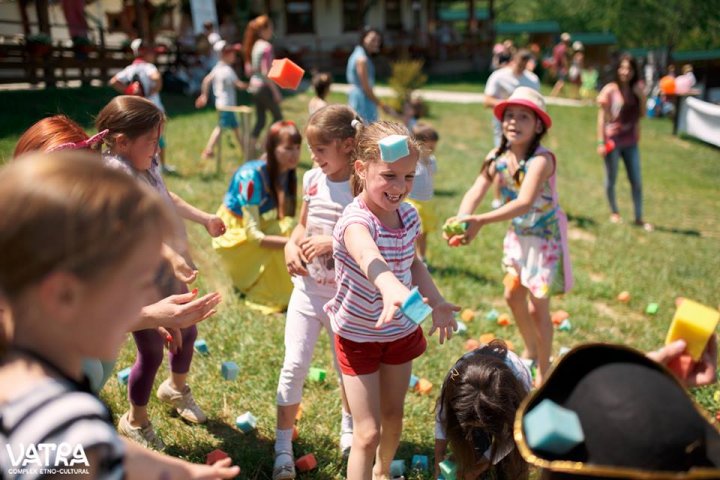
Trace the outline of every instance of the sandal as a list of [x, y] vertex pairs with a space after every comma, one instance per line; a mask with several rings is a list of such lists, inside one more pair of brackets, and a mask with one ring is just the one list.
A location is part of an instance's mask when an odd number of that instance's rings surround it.
[[291, 480], [296, 478], [296, 473], [294, 463], [294, 458], [292, 452], [288, 451], [280, 451], [275, 453], [275, 462], [277, 462], [279, 456], [285, 455], [289, 460], [288, 462], [277, 464], [273, 467], [272, 478], [274, 480]]
[[649, 232], [655, 231], [654, 230], [654, 226], [650, 223], [641, 221], [637, 221], [636, 220], [635, 225], [639, 227], [642, 227], [644, 231]]

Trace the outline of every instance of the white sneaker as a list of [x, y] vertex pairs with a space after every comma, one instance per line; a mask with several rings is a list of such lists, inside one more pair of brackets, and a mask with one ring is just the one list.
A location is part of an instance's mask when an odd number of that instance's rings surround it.
[[352, 446], [353, 430], [348, 430], [346, 429], [341, 431], [339, 444], [343, 457], [347, 458], [349, 456], [351, 447]]
[[129, 439], [134, 441], [139, 444], [158, 451], [162, 451], [166, 448], [165, 445], [160, 438], [156, 435], [151, 422], [142, 427], [134, 427], [130, 424], [129, 417], [129, 412], [126, 412], [121, 418], [118, 425], [118, 432]]
[[291, 480], [296, 478], [296, 474], [292, 452], [286, 451], [275, 452], [275, 458], [272, 476], [272, 480]]
[[190, 388], [187, 384], [182, 392], [176, 390], [170, 386], [170, 380], [166, 379], [160, 386], [157, 392], [157, 396], [160, 400], [173, 406], [181, 417], [191, 423], [201, 424], [207, 422], [207, 417], [195, 402], [191, 392]]

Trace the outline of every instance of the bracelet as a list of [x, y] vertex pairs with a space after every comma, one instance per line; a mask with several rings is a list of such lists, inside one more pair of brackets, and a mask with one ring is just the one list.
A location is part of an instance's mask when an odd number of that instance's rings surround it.
[[603, 140], [598, 140], [597, 143], [598, 146], [606, 144], [605, 143], [605, 141]]

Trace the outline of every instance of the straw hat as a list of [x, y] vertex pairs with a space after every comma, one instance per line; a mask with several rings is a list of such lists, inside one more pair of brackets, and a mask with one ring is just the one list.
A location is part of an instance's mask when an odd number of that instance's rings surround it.
[[548, 130], [552, 125], [552, 121], [546, 110], [545, 101], [542, 95], [537, 91], [529, 87], [518, 87], [507, 100], [502, 101], [495, 106], [494, 110], [494, 114], [497, 119], [502, 122], [504, 112], [507, 107], [511, 105], [516, 105], [530, 108], [541, 120]]

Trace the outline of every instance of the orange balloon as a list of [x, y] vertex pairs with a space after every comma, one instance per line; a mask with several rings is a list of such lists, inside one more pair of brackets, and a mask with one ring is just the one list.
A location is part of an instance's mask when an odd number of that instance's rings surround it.
[[661, 92], [667, 95], [674, 95], [676, 91], [676, 85], [675, 78], [670, 76], [666, 76], [659, 80], [659, 84]]

